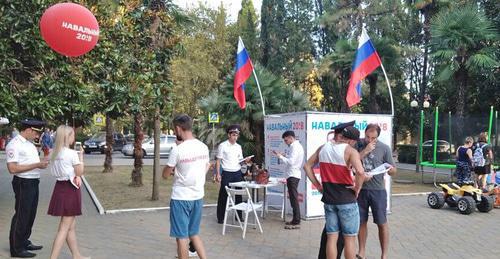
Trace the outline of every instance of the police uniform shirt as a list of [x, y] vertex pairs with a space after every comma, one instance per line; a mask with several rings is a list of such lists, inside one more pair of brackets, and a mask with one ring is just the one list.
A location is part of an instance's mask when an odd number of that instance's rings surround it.
[[[39, 155], [37, 149], [33, 143], [29, 141], [19, 134], [10, 141], [6, 148], [6, 157], [7, 163], [16, 162], [20, 165], [28, 165], [30, 164], [39, 163], [40, 161]], [[17, 174], [15, 175], [22, 178], [31, 179], [35, 179], [40, 178], [40, 169], [37, 168], [32, 170]]]
[[217, 158], [221, 160], [221, 166], [224, 171], [233, 172], [240, 171], [241, 169], [240, 160], [243, 159], [242, 150], [241, 146], [237, 143], [232, 144], [227, 140], [223, 142], [218, 146]]

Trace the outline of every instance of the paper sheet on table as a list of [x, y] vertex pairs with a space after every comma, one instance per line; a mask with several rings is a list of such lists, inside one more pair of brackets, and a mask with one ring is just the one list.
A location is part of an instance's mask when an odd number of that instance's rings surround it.
[[389, 171], [393, 166], [391, 164], [385, 163], [381, 165], [366, 173], [372, 176], [380, 174], [383, 174]]
[[253, 158], [254, 156], [255, 155], [252, 155], [248, 156], [240, 160], [239, 159], [239, 163], [241, 163], [250, 158]]

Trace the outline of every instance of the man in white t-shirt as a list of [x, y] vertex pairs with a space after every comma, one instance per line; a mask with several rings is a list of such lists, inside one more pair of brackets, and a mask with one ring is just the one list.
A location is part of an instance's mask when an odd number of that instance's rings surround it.
[[[240, 145], [236, 142], [240, 133], [240, 129], [239, 125], [232, 125], [227, 128], [228, 139], [220, 144], [219, 143], [216, 159], [216, 181], [220, 183], [220, 187], [217, 205], [217, 220], [219, 224], [223, 224], [225, 214], [227, 199], [227, 193], [224, 186], [229, 186], [229, 183], [235, 182], [239, 182], [244, 180], [243, 174], [241, 170], [241, 163], [243, 159], [242, 149]], [[241, 203], [242, 197], [238, 195], [235, 198], [236, 204]], [[249, 158], [244, 161], [249, 163], [250, 159]]]
[[206, 253], [204, 249], [203, 243], [199, 235], [199, 228], [201, 220], [204, 194], [204, 187], [206, 176], [209, 166], [209, 151], [207, 146], [192, 135], [192, 118], [184, 114], [175, 117], [173, 121], [175, 135], [177, 136], [178, 144], [172, 148], [167, 164], [163, 171], [163, 177], [167, 179], [169, 175], [174, 175], [171, 199], [170, 204], [170, 236], [175, 237], [177, 244], [177, 252], [179, 258], [188, 258], [188, 241], [191, 240], [200, 258], [206, 258]]
[[9, 237], [10, 247], [11, 257], [29, 258], [37, 255], [27, 250], [40, 250], [43, 246], [33, 245], [29, 239], [36, 214], [38, 204], [40, 169], [45, 169], [48, 164], [47, 159], [41, 162], [39, 157], [38, 150], [32, 142], [42, 134], [45, 122], [31, 119], [21, 120], [20, 133], [10, 141], [6, 148], [6, 153], [7, 169], [13, 176], [12, 185], [15, 195], [15, 213], [12, 219]]

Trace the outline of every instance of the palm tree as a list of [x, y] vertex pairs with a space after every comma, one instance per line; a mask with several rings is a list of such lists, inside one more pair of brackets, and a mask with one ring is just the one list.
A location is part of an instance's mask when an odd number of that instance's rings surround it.
[[319, 72], [321, 76], [323, 85], [325, 98], [324, 99], [324, 105], [333, 111], [348, 112], [349, 110], [345, 99], [347, 92], [347, 87], [353, 61], [355, 56], [356, 46], [348, 40], [342, 39], [336, 42], [335, 47], [335, 51], [326, 56], [323, 59], [319, 67]]
[[[261, 103], [256, 83], [253, 77], [247, 80], [245, 89], [246, 93], [246, 107], [243, 111], [239, 108], [233, 96], [233, 85], [234, 75], [226, 77], [226, 82], [221, 88], [220, 92], [215, 92], [208, 96], [200, 100], [199, 105], [206, 115], [209, 112], [219, 112], [221, 118], [225, 125], [236, 123], [241, 125], [242, 133], [239, 141], [243, 149], [245, 154], [255, 154], [255, 161], [259, 163], [264, 162], [264, 121]], [[255, 70], [260, 83], [266, 111], [266, 115], [272, 114], [289, 112], [304, 111], [308, 109], [309, 105], [307, 96], [284, 83], [282, 79], [270, 73], [259, 65], [255, 65]], [[199, 134], [200, 139], [207, 143], [212, 142], [211, 128], [206, 121], [207, 119], [205, 115], [200, 117], [201, 124]], [[224, 139], [225, 134], [223, 130], [219, 129], [216, 134], [219, 141]]]
[[459, 119], [463, 119], [466, 108], [466, 95], [468, 88], [471, 83], [469, 79], [473, 76], [485, 72], [492, 72], [493, 69], [499, 66], [499, 62], [495, 59], [493, 41], [498, 39], [498, 35], [492, 23], [474, 6], [466, 6], [459, 8], [455, 8], [449, 11], [441, 13], [434, 19], [431, 25], [432, 39], [432, 49], [433, 55], [438, 64], [436, 71], [438, 74], [437, 81], [452, 81], [456, 86], [457, 99], [456, 106], [456, 113]]

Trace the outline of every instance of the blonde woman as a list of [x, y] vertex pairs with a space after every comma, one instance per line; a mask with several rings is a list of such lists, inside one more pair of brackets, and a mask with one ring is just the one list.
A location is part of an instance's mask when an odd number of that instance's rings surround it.
[[81, 255], [78, 248], [76, 237], [76, 216], [81, 215], [81, 193], [80, 189], [82, 182], [80, 177], [83, 173], [83, 151], [78, 152], [69, 148], [75, 141], [75, 135], [72, 127], [62, 125], [57, 128], [55, 142], [55, 147], [52, 154], [50, 166], [52, 175], [57, 179], [52, 195], [48, 210], [48, 214], [54, 216], [60, 216], [61, 218], [57, 234], [54, 241], [50, 259], [57, 259], [65, 240], [74, 258], [75, 259], [89, 258]]
[[458, 185], [462, 186], [464, 184], [470, 184], [472, 180], [471, 178], [472, 160], [472, 150], [471, 148], [473, 144], [473, 138], [469, 136], [470, 137], [466, 137], [464, 144], [457, 149], [456, 154], [456, 169], [457, 179]]

